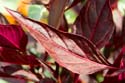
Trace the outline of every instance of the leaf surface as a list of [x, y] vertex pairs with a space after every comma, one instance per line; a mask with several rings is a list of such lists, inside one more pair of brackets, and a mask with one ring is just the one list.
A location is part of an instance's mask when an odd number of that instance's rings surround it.
[[14, 25], [0, 25], [0, 45], [1, 47], [5, 47], [9, 48], [16, 49], [23, 51], [25, 51], [26, 50], [27, 38], [26, 34], [24, 32], [21, 28], [20, 26]]
[[110, 65], [107, 60], [103, 57], [99, 51], [90, 41], [83, 37], [76, 35], [63, 32], [57, 30], [45, 24], [32, 20], [28, 18], [23, 17], [22, 15], [14, 11], [7, 9], [8, 11], [21, 25], [26, 27], [31, 35], [38, 41], [41, 43], [41, 44], [46, 50], [55, 60], [60, 65], [75, 73], [82, 74], [91, 74], [95, 72], [99, 71], [106, 68], [112, 68], [108, 65]]

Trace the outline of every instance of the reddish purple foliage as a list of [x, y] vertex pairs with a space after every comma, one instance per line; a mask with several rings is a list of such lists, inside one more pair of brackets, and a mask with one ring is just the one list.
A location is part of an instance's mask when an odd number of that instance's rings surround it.
[[[36, 38], [37, 41], [41, 43], [41, 44], [51, 56], [55, 59], [58, 64], [68, 69], [75, 73], [82, 74], [91, 74], [100, 70], [107, 68], [112, 68], [107, 65], [109, 65], [108, 61], [104, 58], [95, 46], [88, 40], [86, 38], [71, 34], [58, 31], [56, 29], [52, 28], [47, 25], [31, 20], [26, 18], [22, 16], [18, 13], [14, 11], [8, 10], [9, 13], [23, 26], [27, 27], [28, 30], [34, 38]], [[83, 64], [85, 65], [82, 65]], [[91, 65], [93, 66], [90, 66]]]
[[20, 26], [16, 25], [0, 25], [0, 38], [1, 42], [0, 40], [0, 46], [3, 47], [9, 48], [18, 49], [21, 51], [26, 51], [27, 39], [27, 37], [23, 30], [22, 30]]
[[[48, 4], [46, 6], [50, 13], [49, 16], [49, 25], [42, 23], [38, 22], [23, 16], [17, 12], [7, 9], [8, 11], [15, 19], [20, 25], [2, 25], [8, 23], [5, 17], [1, 13], [0, 22], [1, 22], [0, 29], [0, 63], [1, 61], [0, 76], [3, 77], [10, 78], [10, 82], [18, 78], [23, 81], [18, 82], [23, 82], [28, 80], [32, 80], [36, 83], [57, 83], [55, 82], [62, 83], [81, 83], [84, 81], [79, 78], [79, 74], [91, 74], [90, 77], [96, 78], [96, 75], [100, 74], [104, 75], [105, 80], [101, 83], [123, 83], [125, 78], [125, 61], [124, 57], [125, 53], [125, 37], [124, 39], [125, 32], [124, 28], [125, 28], [124, 23], [125, 19], [120, 16], [120, 20], [123, 19], [122, 25], [120, 25], [120, 31], [118, 26], [117, 26], [119, 22], [113, 22], [112, 13], [117, 7], [118, 0], [86, 0], [86, 2], [87, 3], [83, 3], [85, 0], [73, 0], [71, 3], [70, 0], [50, 0], [52, 1]], [[36, 57], [32, 55], [33, 53], [29, 54], [29, 50], [26, 49], [27, 43], [27, 36], [22, 28], [26, 28], [30, 35], [32, 35], [45, 49], [46, 53], [41, 54], [41, 56], [36, 58]], [[75, 12], [78, 13], [78, 16], [74, 23], [70, 25], [67, 23], [67, 19], [65, 17], [64, 12], [69, 9], [74, 9]], [[69, 26], [73, 26], [72, 29], [74, 29], [74, 33], [68, 33]], [[52, 76], [48, 78], [45, 74], [46, 70], [48, 70]], [[109, 63], [108, 58], [112, 57], [114, 64]], [[49, 62], [49, 56], [55, 60], [55, 62]], [[29, 66], [26, 70], [21, 66], [25, 64]], [[109, 70], [105, 75], [102, 70], [107, 69]], [[41, 5], [41, 0], [31, 0], [33, 1], [40, 2]], [[67, 6], [70, 2], [72, 5]], [[103, 48], [102, 52], [99, 50]], [[51, 67], [55, 67], [54, 69]], [[36, 55], [38, 54], [33, 54]]]
[[76, 34], [78, 34], [86, 37], [92, 41], [98, 48], [101, 48], [108, 42], [112, 35], [114, 30], [114, 25], [112, 17], [112, 14], [109, 3], [109, 0], [88, 0], [86, 4], [85, 5], [81, 10], [81, 11], [77, 19], [76, 20], [74, 27], [75, 29], [76, 27]]

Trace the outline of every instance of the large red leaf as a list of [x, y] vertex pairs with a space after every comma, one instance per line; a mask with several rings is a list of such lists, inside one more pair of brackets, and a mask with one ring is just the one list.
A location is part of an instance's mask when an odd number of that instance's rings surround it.
[[103, 47], [108, 41], [111, 37], [114, 30], [114, 26], [112, 18], [112, 14], [111, 9], [109, 4], [109, 0], [87, 0], [87, 1], [86, 5], [82, 8], [80, 13], [76, 20], [75, 25], [74, 23], [74, 28], [76, 28], [76, 33], [83, 36], [87, 37], [89, 39], [99, 48]]
[[108, 66], [109, 64], [105, 59], [100, 53], [98, 50], [90, 41], [83, 37], [76, 35], [62, 32], [58, 31], [57, 30], [46, 25], [30, 19], [24, 17], [18, 13], [14, 11], [10, 10], [8, 10], [9, 12], [21, 25], [26, 27], [30, 33], [35, 39], [39, 41], [46, 50], [56, 61], [58, 63], [62, 66], [75, 73], [82, 74], [90, 74], [106, 68], [112, 68]]
[[36, 57], [30, 56], [23, 54], [23, 52], [18, 52], [20, 51], [10, 48], [0, 47], [0, 60], [1, 62], [5, 62], [17, 64], [21, 64], [24, 65], [22, 64], [29, 65], [39, 65], [39, 62], [34, 58]]
[[25, 51], [26, 50], [27, 38], [26, 34], [24, 32], [21, 28], [20, 26], [14, 25], [0, 25], [0, 46], [2, 47], [6, 47], [16, 49], [20, 49], [18, 50]]

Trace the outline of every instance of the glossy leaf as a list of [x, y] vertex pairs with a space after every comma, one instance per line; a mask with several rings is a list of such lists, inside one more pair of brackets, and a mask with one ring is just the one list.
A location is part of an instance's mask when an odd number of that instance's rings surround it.
[[21, 28], [20, 26], [14, 25], [0, 25], [0, 46], [3, 47], [15, 49], [20, 49], [18, 50], [25, 51], [26, 50], [27, 38], [26, 34], [24, 32]]
[[80, 13], [77, 19], [76, 20], [75, 25], [74, 23], [74, 28], [76, 28], [76, 34], [78, 34], [86, 37], [94, 43], [98, 48], [102, 48], [109, 40], [111, 37], [114, 30], [114, 26], [112, 18], [112, 14], [109, 3], [109, 0], [87, 0], [87, 1], [84, 7], [82, 8]]
[[77, 35], [61, 32], [56, 30], [56, 29], [49, 27], [49, 26], [38, 22], [24, 17], [18, 13], [14, 11], [7, 9], [8, 11], [21, 25], [26, 27], [31, 35], [37, 40], [41, 43], [41, 44], [51, 56], [55, 59], [57, 63], [63, 67], [64, 67], [71, 71], [75, 73], [82, 74], [91, 74], [95, 72], [99, 71], [106, 68], [111, 68], [111, 67], [107, 65], [110, 65], [107, 60], [103, 57], [99, 51], [90, 41], [83, 37]]

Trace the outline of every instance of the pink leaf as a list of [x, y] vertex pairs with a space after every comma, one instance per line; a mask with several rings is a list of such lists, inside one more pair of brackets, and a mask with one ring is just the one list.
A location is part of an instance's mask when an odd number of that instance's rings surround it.
[[109, 0], [87, 0], [87, 1], [86, 5], [82, 8], [80, 13], [74, 25], [74, 28], [76, 28], [76, 33], [83, 36], [87, 37], [89, 39], [99, 48], [103, 47], [109, 40], [111, 37], [114, 30], [114, 24], [113, 22], [111, 9], [109, 4]]
[[[111, 68], [111, 67], [107, 65], [109, 65], [108, 61], [104, 58], [98, 50], [90, 41], [83, 37], [77, 35], [61, 32], [53, 28], [49, 27], [49, 26], [38, 22], [24, 17], [18, 13], [14, 11], [7, 9], [8, 11], [21, 25], [26, 27], [31, 35], [37, 40], [41, 43], [41, 44], [46, 50], [50, 55], [51, 56], [55, 59], [57, 63], [63, 67], [64, 67], [71, 71], [75, 73], [82, 74], [91, 74], [95, 72], [99, 71], [106, 68]], [[81, 48], [80, 46], [81, 44]]]

